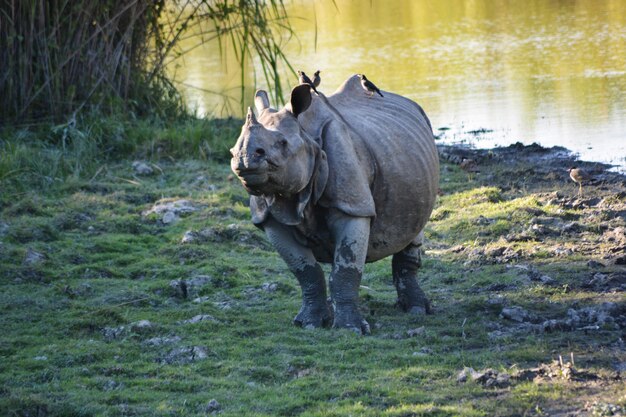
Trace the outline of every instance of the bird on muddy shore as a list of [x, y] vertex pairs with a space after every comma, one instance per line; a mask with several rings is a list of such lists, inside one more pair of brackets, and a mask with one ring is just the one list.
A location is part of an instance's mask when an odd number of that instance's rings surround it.
[[297, 71], [298, 75], [300, 84], [306, 84], [310, 86], [314, 91], [318, 96], [319, 94], [313, 82], [303, 71], [299, 70]]
[[461, 162], [459, 165], [461, 169], [467, 172], [479, 172], [480, 170], [477, 164], [474, 160], [469, 158], [463, 157]]
[[381, 97], [384, 97], [376, 85], [366, 78], [365, 74], [358, 74], [359, 79], [360, 77], [362, 87], [367, 91], [370, 92], [370, 98], [374, 93], [374, 92], [378, 93]]
[[473, 175], [480, 172], [480, 167], [479, 169], [477, 162], [472, 159], [464, 157], [463, 157], [461, 162], [459, 165], [460, 168], [467, 173], [468, 179], [468, 180], [472, 181]]
[[314, 72], [313, 84], [316, 88], [317, 87], [319, 86], [321, 82], [321, 78], [320, 75], [321, 71], [319, 70], [318, 70]]
[[578, 193], [579, 197], [582, 196], [582, 183], [590, 180], [591, 176], [587, 172], [580, 168], [574, 167], [568, 168], [569, 175], [572, 180], [579, 185], [579, 191]]

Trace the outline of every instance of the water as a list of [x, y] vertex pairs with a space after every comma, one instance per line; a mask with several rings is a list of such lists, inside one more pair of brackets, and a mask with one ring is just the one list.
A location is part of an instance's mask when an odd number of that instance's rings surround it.
[[[478, 147], [537, 142], [545, 146], [562, 145], [578, 153], [581, 159], [612, 163], [626, 172], [626, 0], [524, 0], [374, 0], [368, 1], [336, 0], [337, 9], [331, 0], [315, 2], [295, 0], [287, 5], [298, 40], [288, 43], [285, 50], [293, 66], [311, 74], [317, 69], [322, 70], [322, 91], [329, 95], [351, 74], [363, 72], [382, 89], [405, 95], [421, 104], [429, 116], [440, 141], [468, 143]], [[239, 98], [240, 71], [231, 55], [220, 61], [217, 44], [207, 44], [189, 53], [175, 74], [185, 84], [230, 94], [233, 98], [229, 108], [221, 96], [185, 87], [187, 102], [201, 114], [222, 115], [229, 114], [240, 115]], [[252, 104], [255, 66], [258, 87], [264, 88], [260, 67], [250, 62], [246, 71], [245, 105]], [[285, 75], [290, 79], [295, 87], [296, 78]], [[314, 41], [317, 26], [317, 46]]]

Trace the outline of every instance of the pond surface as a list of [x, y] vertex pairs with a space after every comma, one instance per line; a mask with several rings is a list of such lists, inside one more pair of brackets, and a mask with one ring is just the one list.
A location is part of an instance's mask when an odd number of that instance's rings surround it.
[[[440, 141], [469, 143], [478, 147], [537, 142], [545, 146], [562, 145], [578, 153], [581, 159], [609, 162], [626, 171], [626, 0], [375, 0], [365, 1], [343, 0], [314, 2], [295, 0], [287, 5], [292, 25], [299, 38], [286, 44], [285, 51], [293, 66], [311, 74], [317, 69], [322, 70], [321, 91], [329, 95], [350, 75], [363, 72], [382, 89], [405, 95], [422, 105], [429, 116]], [[201, 114], [219, 115], [240, 115], [239, 99], [241, 74], [233, 57], [227, 55], [220, 61], [218, 44], [206, 44], [189, 53], [176, 70], [177, 79], [185, 83], [184, 91], [189, 105]], [[264, 88], [260, 66], [249, 63], [244, 78], [246, 83], [245, 102], [252, 105], [256, 67], [257, 88]], [[223, 97], [209, 91], [227, 93], [233, 97], [229, 107]], [[285, 75], [292, 86], [296, 86], [297, 78]], [[188, 87], [197, 86], [208, 92]]]

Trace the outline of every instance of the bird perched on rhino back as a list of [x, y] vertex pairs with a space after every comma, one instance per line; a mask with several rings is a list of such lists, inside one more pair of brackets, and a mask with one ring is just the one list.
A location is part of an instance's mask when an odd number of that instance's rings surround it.
[[591, 176], [587, 172], [580, 168], [574, 167], [568, 168], [569, 175], [572, 180], [579, 185], [579, 190], [578, 195], [582, 197], [582, 183], [590, 180]]
[[303, 71], [299, 70], [297, 71], [299, 78], [299, 83], [309, 85], [314, 91], [318, 96], [319, 94], [313, 82]]
[[382, 97], [384, 97], [376, 85], [366, 78], [365, 74], [358, 74], [359, 79], [360, 77], [362, 87], [367, 91], [370, 92], [370, 97], [375, 93], [379, 94]]
[[320, 85], [321, 81], [321, 77], [320, 75], [321, 71], [320, 70], [316, 70], [318, 71], [315, 71], [313, 81], [314, 86], [317, 87]]

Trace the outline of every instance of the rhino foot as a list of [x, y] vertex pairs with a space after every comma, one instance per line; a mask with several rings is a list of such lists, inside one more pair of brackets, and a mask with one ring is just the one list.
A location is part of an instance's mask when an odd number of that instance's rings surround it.
[[402, 279], [398, 279], [396, 285], [398, 296], [396, 305], [402, 310], [411, 314], [432, 314], [431, 306], [429, 301], [422, 289], [418, 286], [416, 279], [413, 277], [409, 277]]
[[413, 297], [410, 299], [404, 297], [397, 300], [396, 305], [403, 311], [409, 314], [413, 315], [417, 315], [432, 314], [432, 309], [429, 300], [424, 296], [422, 297]]
[[294, 317], [293, 321], [294, 325], [308, 329], [313, 328], [328, 327], [331, 323], [333, 319], [332, 315], [328, 306], [315, 306], [307, 304], [302, 306], [298, 314]]
[[357, 307], [341, 307], [335, 306], [335, 316], [332, 328], [341, 328], [350, 330], [360, 335], [367, 335], [371, 333], [371, 329], [369, 324], [360, 314]]

